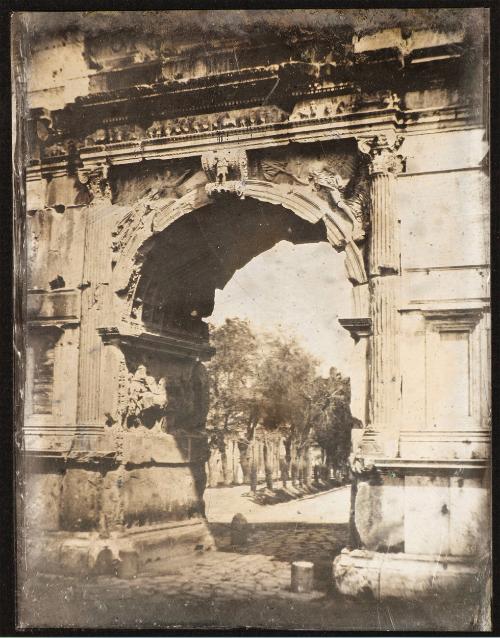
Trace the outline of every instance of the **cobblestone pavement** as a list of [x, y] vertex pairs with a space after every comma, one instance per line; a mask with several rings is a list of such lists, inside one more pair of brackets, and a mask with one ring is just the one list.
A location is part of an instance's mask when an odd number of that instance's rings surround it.
[[[237, 549], [231, 546], [229, 524], [211, 520], [210, 527], [216, 543], [216, 550], [195, 552], [191, 555], [154, 563], [131, 581], [102, 576], [84, 579], [52, 576], [38, 576], [27, 581], [20, 603], [26, 610], [27, 625], [47, 627], [154, 628], [181, 626], [186, 628], [205, 627], [258, 627], [282, 629], [361, 630], [390, 630], [469, 629], [471, 609], [463, 604], [448, 617], [443, 616], [442, 603], [437, 607], [431, 603], [420, 607], [398, 603], [377, 604], [374, 600], [350, 600], [337, 594], [331, 587], [331, 566], [333, 558], [347, 542], [347, 527], [345, 523], [307, 524], [296, 514], [298, 502], [282, 504], [288, 507], [288, 516], [284, 509], [280, 514], [281, 522], [262, 522], [262, 513], [254, 517], [247, 511], [250, 523], [248, 544]], [[315, 568], [315, 590], [310, 594], [295, 594], [290, 591], [290, 563], [296, 559], [313, 561]], [[343, 490], [333, 494], [324, 493], [313, 498], [306, 508], [319, 509], [346, 498]], [[299, 505], [299, 511], [305, 510], [305, 501]], [[282, 505], [264, 508], [268, 510]], [[273, 518], [269, 512], [264, 516]]]

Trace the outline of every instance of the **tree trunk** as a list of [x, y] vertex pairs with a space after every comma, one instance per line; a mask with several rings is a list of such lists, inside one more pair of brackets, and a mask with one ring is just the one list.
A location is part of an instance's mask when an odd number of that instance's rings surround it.
[[281, 471], [283, 487], [285, 490], [287, 486], [287, 481], [289, 480], [290, 476], [291, 452], [290, 448], [291, 446], [290, 440], [288, 438], [283, 440], [283, 444], [285, 449], [285, 456], [282, 460], [282, 464]]
[[298, 478], [299, 486], [302, 487], [304, 486], [304, 481], [304, 449], [302, 446], [299, 448], [297, 462], [298, 460]]
[[232, 450], [232, 466], [233, 484], [236, 485], [239, 483], [238, 476], [238, 466], [239, 454], [237, 454], [237, 447], [236, 443], [233, 439], [231, 442]]
[[291, 478], [292, 484], [295, 488], [297, 486], [298, 470], [298, 465], [297, 452], [296, 445], [292, 445], [291, 454]]
[[269, 490], [273, 490], [273, 477], [272, 454], [272, 449], [271, 449], [268, 441], [267, 436], [264, 437], [263, 450], [264, 466], [266, 486]]
[[221, 458], [222, 477], [224, 485], [229, 486], [231, 483], [230, 472], [230, 468], [228, 467], [228, 463], [226, 447], [226, 443], [225, 440], [220, 450]]
[[217, 459], [218, 449], [211, 449], [209, 459], [207, 463], [208, 467], [208, 483], [209, 487], [217, 487], [218, 483]]
[[255, 494], [257, 490], [258, 476], [257, 456], [256, 443], [255, 438], [252, 439], [251, 446], [250, 481], [250, 486], [251, 492]]
[[250, 456], [250, 452], [251, 452], [249, 444], [245, 442], [238, 442], [238, 446], [240, 454], [240, 463], [242, 471], [243, 479], [243, 484], [249, 484], [250, 482], [251, 467]]
[[307, 487], [310, 487], [312, 482], [312, 470], [311, 451], [308, 445], [305, 449], [305, 469], [304, 467], [305, 475], [305, 483]]

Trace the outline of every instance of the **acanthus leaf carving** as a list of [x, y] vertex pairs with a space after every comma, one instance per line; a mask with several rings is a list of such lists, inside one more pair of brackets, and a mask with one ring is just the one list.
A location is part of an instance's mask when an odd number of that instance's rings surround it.
[[376, 135], [369, 137], [358, 138], [358, 147], [360, 151], [367, 159], [368, 168], [371, 175], [392, 173], [397, 174], [405, 170], [405, 160], [403, 155], [397, 153], [404, 141], [404, 137], [393, 132], [388, 132]]
[[81, 184], [87, 188], [91, 197], [94, 202], [105, 200], [111, 200], [112, 195], [111, 188], [109, 181], [109, 165], [106, 163], [99, 163], [97, 166], [78, 169], [78, 178]]

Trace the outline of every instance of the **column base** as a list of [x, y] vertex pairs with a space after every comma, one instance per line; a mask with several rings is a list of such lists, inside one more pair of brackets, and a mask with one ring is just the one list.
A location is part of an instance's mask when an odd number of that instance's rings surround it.
[[344, 549], [333, 563], [333, 575], [336, 586], [340, 593], [351, 596], [367, 595], [372, 596], [377, 600], [392, 598], [414, 600], [435, 596], [460, 594], [466, 591], [470, 592], [478, 587], [477, 568], [471, 559], [457, 557], [444, 557], [436, 555], [397, 553], [384, 553], [358, 549], [351, 551]]
[[216, 546], [205, 519], [195, 519], [120, 531], [112, 532], [105, 539], [96, 532], [46, 532], [35, 539], [27, 539], [26, 546], [30, 571], [71, 575], [100, 575], [105, 574], [128, 578], [132, 577], [146, 567], [148, 563], [192, 552], [196, 549], [211, 549]]

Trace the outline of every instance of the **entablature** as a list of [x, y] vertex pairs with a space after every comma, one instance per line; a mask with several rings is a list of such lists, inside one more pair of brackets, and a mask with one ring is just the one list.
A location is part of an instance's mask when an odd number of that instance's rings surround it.
[[448, 107], [424, 112], [420, 118], [413, 115], [408, 121], [402, 109], [392, 104], [383, 108], [349, 113], [332, 114], [327, 116], [306, 118], [269, 123], [263, 121], [247, 125], [229, 127], [222, 130], [201, 130], [197, 132], [184, 132], [176, 136], [147, 137], [131, 139], [95, 144], [68, 151], [61, 147], [56, 155], [30, 161], [27, 170], [27, 179], [46, 178], [57, 175], [75, 173], [79, 168], [97, 166], [104, 162], [109, 165], [134, 164], [144, 161], [170, 159], [202, 155], [221, 145], [228, 148], [243, 148], [250, 150], [286, 145], [294, 142], [299, 144], [373, 136], [375, 130], [380, 135], [387, 131], [403, 131], [407, 134], [417, 133], [419, 128], [438, 127], [461, 128], [471, 124], [472, 112], [466, 107]]

